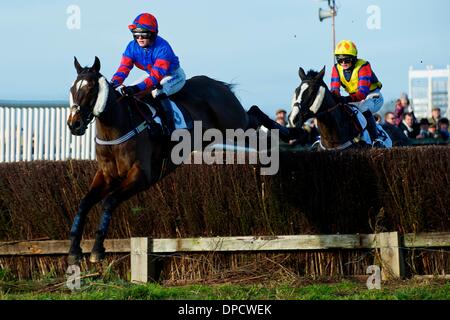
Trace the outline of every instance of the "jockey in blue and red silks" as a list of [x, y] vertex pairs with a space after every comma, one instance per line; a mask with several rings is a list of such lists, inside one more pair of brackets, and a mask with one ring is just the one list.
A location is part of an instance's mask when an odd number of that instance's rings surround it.
[[111, 82], [114, 88], [119, 87], [128, 76], [134, 65], [150, 74], [144, 81], [135, 85], [122, 88], [122, 92], [126, 95], [132, 95], [145, 90], [150, 89], [153, 97], [159, 100], [164, 111], [166, 117], [165, 121], [169, 134], [173, 133], [174, 127], [173, 109], [170, 102], [167, 97], [177, 92], [184, 86], [186, 79], [185, 73], [180, 66], [179, 60], [168, 42], [158, 35], [158, 24], [156, 18], [152, 15], [148, 13], [142, 13], [136, 17], [131, 25], [127, 26], [133, 35], [134, 39], [128, 45], [122, 57], [119, 68], [112, 78]]
[[[343, 40], [337, 44], [335, 51], [336, 63], [332, 70], [331, 81], [331, 90], [337, 101], [356, 106], [362, 113], [367, 121], [367, 130], [374, 146], [384, 147], [384, 142], [379, 136], [375, 120], [373, 114], [382, 108], [384, 101], [381, 91], [382, 85], [373, 71], [371, 67], [370, 63], [357, 57], [358, 52], [355, 44], [351, 41], [347, 40]], [[340, 89], [341, 85], [349, 95], [344, 97], [340, 95]]]

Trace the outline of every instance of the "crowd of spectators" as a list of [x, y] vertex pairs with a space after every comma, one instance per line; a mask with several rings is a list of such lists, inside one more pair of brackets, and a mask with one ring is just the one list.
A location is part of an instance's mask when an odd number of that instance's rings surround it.
[[[378, 114], [374, 114], [375, 119], [392, 138], [394, 146], [401, 146], [415, 144], [413, 141], [434, 143], [435, 142], [448, 142], [450, 133], [449, 130], [449, 119], [441, 116], [441, 110], [438, 106], [432, 109], [431, 117], [418, 119], [414, 114], [414, 110], [406, 93], [402, 93], [400, 97], [396, 102], [393, 111], [386, 112], [383, 117]], [[318, 130], [314, 119], [310, 119], [304, 123], [303, 128], [309, 134], [307, 144], [312, 144], [320, 138], [320, 134]], [[287, 113], [284, 109], [277, 109], [275, 121], [283, 126], [287, 125], [286, 117]], [[294, 140], [289, 144], [293, 145], [299, 142]]]
[[449, 119], [441, 116], [441, 109], [438, 107], [433, 107], [430, 118], [425, 118], [417, 119], [414, 112], [407, 95], [404, 92], [396, 102], [394, 112], [387, 112], [385, 115], [385, 123], [394, 124], [399, 127], [407, 138], [415, 140], [426, 139], [432, 139], [441, 140], [445, 142], [449, 139]]

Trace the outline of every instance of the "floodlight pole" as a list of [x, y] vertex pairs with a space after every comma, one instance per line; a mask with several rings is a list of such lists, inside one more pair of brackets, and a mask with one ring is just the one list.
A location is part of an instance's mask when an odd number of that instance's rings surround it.
[[334, 50], [336, 46], [335, 26], [335, 22], [336, 10], [335, 0], [328, 0], [328, 4], [330, 8], [332, 11], [332, 27], [333, 45], [332, 49], [333, 53], [333, 63], [334, 61]]

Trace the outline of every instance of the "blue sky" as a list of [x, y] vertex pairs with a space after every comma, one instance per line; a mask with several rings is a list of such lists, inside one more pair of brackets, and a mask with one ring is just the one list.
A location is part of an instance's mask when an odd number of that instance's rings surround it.
[[[213, 0], [95, 1], [80, 0], [62, 1], [16, 0], [12, 2], [1, 1], [0, 10], [1, 49], [0, 54], [0, 99], [34, 100], [39, 99], [67, 99], [69, 87], [76, 75], [73, 65], [73, 56], [77, 56], [82, 65], [91, 65], [96, 55], [101, 59], [103, 74], [109, 79], [118, 67], [121, 55], [131, 38], [127, 25], [141, 12], [152, 12], [159, 20], [161, 36], [170, 42], [188, 77], [201, 74], [236, 84], [235, 92], [246, 109], [255, 103], [271, 115], [279, 107], [288, 108], [293, 91], [299, 83], [298, 67], [318, 69], [326, 65], [328, 82], [332, 59], [331, 18], [320, 22], [318, 18], [319, 7], [326, 8], [326, 3], [315, 0], [237, 0], [217, 1]], [[382, 82], [386, 100], [394, 99], [408, 89], [408, 67], [425, 68], [427, 64], [445, 68], [450, 62], [450, 43], [446, 34], [450, 28], [450, 0], [413, 1], [403, 0], [337, 0], [339, 9], [336, 21], [337, 40], [348, 38], [354, 40], [358, 47], [361, 57], [371, 62], [374, 70]], [[80, 29], [68, 29], [66, 23], [70, 16], [67, 12], [68, 5], [77, 5], [80, 9]], [[380, 29], [369, 29], [366, 22], [371, 17], [367, 10], [373, 4], [380, 9]], [[136, 67], [129, 78], [134, 79], [142, 74]]]

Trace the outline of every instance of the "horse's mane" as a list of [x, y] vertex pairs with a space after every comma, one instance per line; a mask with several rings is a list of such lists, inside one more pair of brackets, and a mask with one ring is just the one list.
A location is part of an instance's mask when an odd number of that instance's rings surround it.
[[311, 69], [312, 70], [309, 70], [306, 76], [307, 79], [312, 79], [316, 77], [319, 73], [320, 72], [315, 71]]
[[219, 80], [213, 79], [213, 80], [226, 87], [231, 91], [234, 93], [234, 88], [238, 85], [235, 83], [227, 83]]

